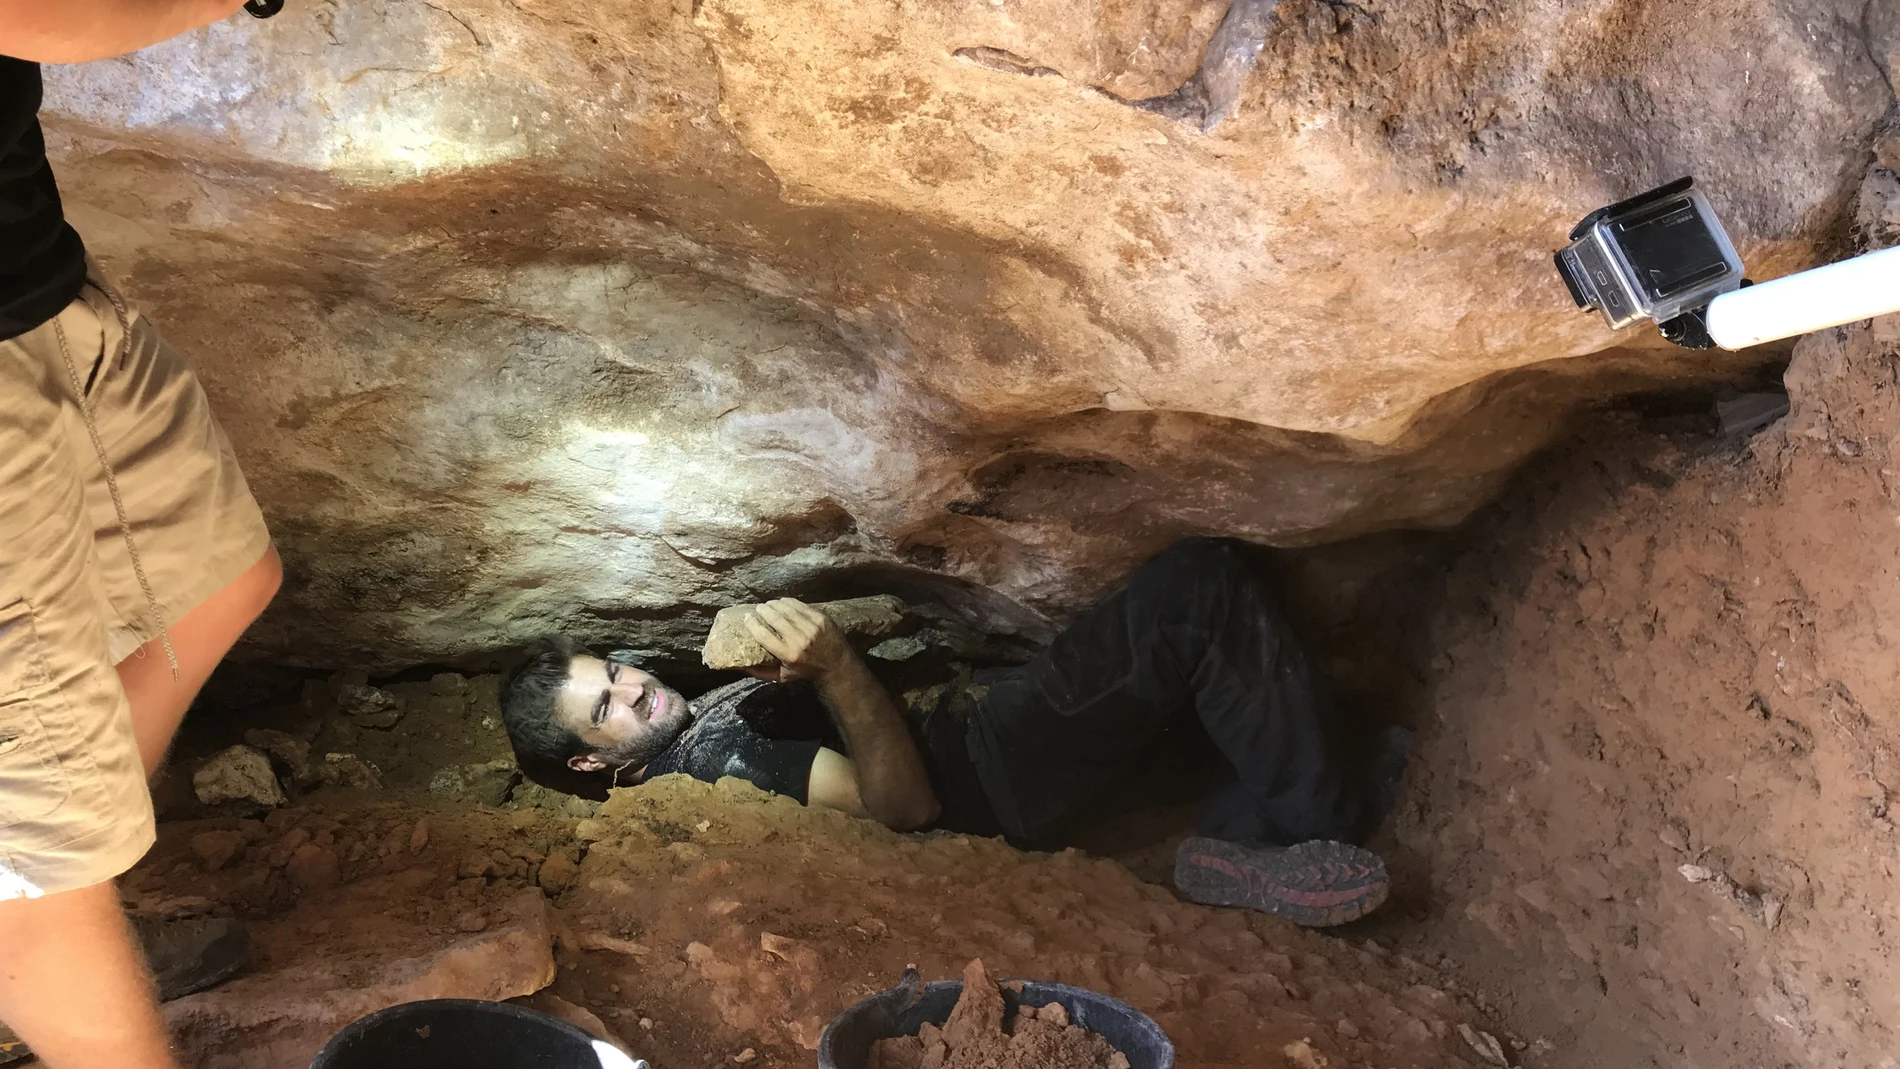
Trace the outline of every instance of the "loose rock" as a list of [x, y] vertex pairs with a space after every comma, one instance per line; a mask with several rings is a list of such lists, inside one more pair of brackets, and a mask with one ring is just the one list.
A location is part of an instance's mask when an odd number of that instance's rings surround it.
[[203, 763], [193, 775], [194, 793], [200, 802], [208, 805], [236, 801], [247, 802], [258, 806], [273, 807], [283, 805], [287, 799], [273, 772], [269, 756], [249, 746], [237, 745], [220, 752]]
[[[716, 616], [702, 652], [702, 660], [707, 667], [717, 669], [740, 669], [770, 665], [775, 661], [751, 636], [742, 621], [760, 607], [755, 604], [741, 604], [722, 609]], [[815, 604], [814, 608], [828, 617], [848, 635], [867, 637], [889, 636], [905, 624], [905, 602], [893, 596], [884, 595]]]
[[565, 852], [556, 852], [548, 857], [539, 867], [536, 877], [537, 883], [551, 894], [558, 894], [569, 887], [578, 871], [578, 864]]
[[288, 733], [271, 729], [252, 729], [244, 733], [244, 742], [264, 752], [282, 765], [291, 782], [300, 787], [313, 786], [322, 779], [317, 764], [311, 760], [311, 744]]
[[341, 883], [340, 865], [337, 856], [330, 848], [310, 843], [297, 848], [291, 855], [286, 866], [286, 874], [295, 885], [305, 892], [319, 892], [333, 889]]
[[233, 830], [211, 830], [192, 836], [190, 843], [191, 850], [207, 872], [214, 872], [223, 868], [246, 843], [246, 838], [241, 832]]
[[375, 687], [347, 682], [336, 689], [336, 694], [339, 711], [356, 727], [383, 730], [392, 729], [401, 719], [402, 711], [400, 700], [391, 692]]
[[321, 780], [326, 785], [368, 790], [381, 789], [380, 775], [373, 766], [352, 754], [327, 753], [319, 767]]

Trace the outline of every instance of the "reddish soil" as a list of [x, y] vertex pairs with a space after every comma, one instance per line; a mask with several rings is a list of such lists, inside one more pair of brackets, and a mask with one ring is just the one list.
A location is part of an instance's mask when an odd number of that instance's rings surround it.
[[1900, 770], [1900, 324], [1886, 321], [1805, 339], [1787, 375], [1793, 414], [1751, 440], [1724, 440], [1707, 426], [1622, 418], [1522, 479], [1451, 569], [1429, 641], [1428, 704], [1391, 845], [1400, 897], [1372, 929], [1461, 976], [1532, 1044], [1527, 1062], [1552, 1067], [1895, 1066], [1900, 1043], [1900, 933], [1892, 912], [1900, 844], [1894, 813]]
[[[597, 1016], [635, 1052], [661, 1068], [695, 1066], [809, 1067], [824, 1023], [846, 1006], [893, 984], [907, 965], [942, 976], [978, 955], [1001, 975], [1053, 980], [1104, 991], [1152, 1015], [1176, 1041], [1182, 1067], [1401, 1065], [1429, 1069], [1483, 1065], [1462, 1032], [1492, 1027], [1444, 991], [1432, 969], [1375, 945], [1302, 931], [1263, 915], [1194, 906], [1137, 879], [1119, 864], [1074, 853], [1026, 854], [994, 841], [945, 834], [901, 835], [837, 812], [806, 808], [731, 780], [715, 786], [669, 777], [619, 792], [589, 818], [530, 807], [509, 812], [463, 802], [418, 804], [392, 795], [320, 790], [255, 827], [225, 818], [162, 824], [160, 844], [127, 885], [149, 907], [192, 895], [253, 918], [264, 940], [264, 963], [297, 962], [311, 973], [343, 977], [370, 974], [379, 940], [410, 956], [464, 939], [521, 890], [541, 886], [554, 905], [560, 971], [549, 993]], [[245, 1047], [256, 1037], [235, 1029], [229, 1036], [195, 1035], [206, 1064], [303, 1069], [304, 1062]], [[291, 872], [290, 858], [323, 834], [339, 865], [313, 884]], [[192, 846], [198, 835], [226, 829], [243, 831], [245, 843], [213, 872]], [[284, 993], [256, 984], [245, 994], [254, 1014], [281, 998], [310, 999], [293, 974], [283, 974]], [[412, 854], [415, 825], [427, 816], [427, 842]]]

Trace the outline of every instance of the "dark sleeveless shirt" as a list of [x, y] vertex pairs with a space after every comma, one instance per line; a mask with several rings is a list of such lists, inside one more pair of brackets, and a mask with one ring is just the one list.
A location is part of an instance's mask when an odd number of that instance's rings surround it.
[[37, 115], [43, 95], [39, 65], [0, 55], [0, 341], [26, 333], [57, 315], [80, 292], [86, 274], [85, 251], [78, 233], [65, 221], [52, 170], [47, 160]]

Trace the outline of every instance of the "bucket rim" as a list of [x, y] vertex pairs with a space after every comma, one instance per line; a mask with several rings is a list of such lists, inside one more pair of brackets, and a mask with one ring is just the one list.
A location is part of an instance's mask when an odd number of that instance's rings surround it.
[[311, 1069], [323, 1069], [331, 1055], [346, 1044], [382, 1025], [386, 1022], [427, 1008], [472, 1010], [536, 1024], [550, 1025], [579, 1042], [591, 1047], [596, 1038], [574, 1025], [541, 1011], [504, 1001], [467, 998], [434, 998], [414, 1000], [385, 1007], [356, 1018], [333, 1035], [319, 1050], [310, 1064]]

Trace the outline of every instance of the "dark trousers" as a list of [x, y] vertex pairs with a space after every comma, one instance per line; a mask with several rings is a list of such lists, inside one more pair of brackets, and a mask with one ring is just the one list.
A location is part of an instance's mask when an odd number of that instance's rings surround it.
[[1348, 783], [1341, 726], [1323, 681], [1316, 676], [1250, 546], [1230, 539], [1196, 539], [1179, 543], [1140, 568], [1122, 589], [1088, 611], [1032, 663], [994, 675], [969, 722], [966, 742], [985, 796], [1008, 838], [1023, 844], [1047, 842], [1112, 793], [1138, 790], [1162, 734], [1172, 727], [1196, 726], [1205, 732], [1231, 768], [1232, 778], [1211, 792], [1204, 806], [1200, 832], [1214, 837], [1285, 845], [1314, 838], [1357, 840], [1371, 802], [1357, 782]]

